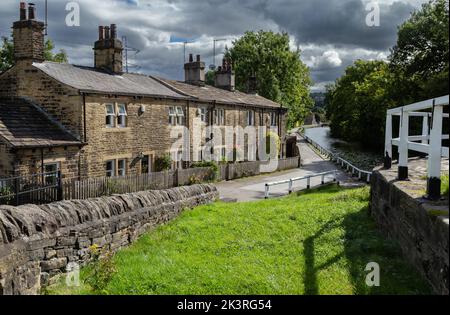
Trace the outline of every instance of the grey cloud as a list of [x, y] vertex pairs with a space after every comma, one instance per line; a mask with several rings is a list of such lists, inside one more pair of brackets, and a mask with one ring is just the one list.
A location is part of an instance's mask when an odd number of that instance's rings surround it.
[[[358, 58], [375, 58], [381, 53], [387, 53], [390, 47], [395, 44], [397, 26], [404, 21], [412, 10], [426, 0], [412, 0], [409, 4], [402, 0], [393, 0], [393, 4], [381, 0], [381, 26], [377, 28], [368, 28], [365, 23], [366, 12], [362, 0], [204, 0], [139, 0], [127, 5], [131, 0], [77, 0], [81, 5], [81, 27], [70, 28], [65, 25], [65, 10], [66, 0], [53, 0], [49, 8], [49, 37], [54, 40], [58, 48], [65, 48], [69, 55], [70, 63], [92, 65], [93, 59], [92, 46], [97, 37], [97, 26], [115, 23], [119, 26], [119, 35], [127, 35], [129, 45], [140, 50], [139, 54], [130, 53], [130, 62], [141, 66], [130, 70], [149, 73], [179, 80], [183, 77], [183, 44], [169, 43], [170, 35], [180, 38], [197, 38], [196, 43], [188, 45], [187, 52], [200, 53], [208, 65], [212, 60], [212, 39], [224, 37], [230, 39], [236, 38], [248, 30], [260, 30], [287, 31], [303, 49], [302, 58], [311, 68], [313, 80], [321, 87], [326, 82], [333, 81], [342, 74], [345, 68]], [[18, 18], [18, 0], [1, 0], [0, 5], [0, 36], [10, 36], [12, 22]], [[43, 0], [36, 0], [39, 18], [43, 16]], [[342, 63], [337, 62], [336, 55], [330, 55], [329, 51], [335, 51]], [[224, 43], [220, 43], [218, 51], [224, 50]]]

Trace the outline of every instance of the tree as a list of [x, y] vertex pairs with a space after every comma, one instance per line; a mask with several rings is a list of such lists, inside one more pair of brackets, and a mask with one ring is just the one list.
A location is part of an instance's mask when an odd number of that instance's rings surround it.
[[392, 100], [391, 93], [394, 78], [389, 70], [388, 63], [381, 61], [368, 61], [358, 60], [351, 66], [346, 69], [345, 75], [337, 80], [335, 84], [328, 87], [326, 102], [327, 104], [327, 115], [331, 125], [332, 135], [350, 141], [357, 141], [373, 148], [377, 148], [382, 146], [384, 142], [384, 129], [386, 110], [395, 106], [395, 102]]
[[[423, 6], [421, 10], [412, 14], [411, 18], [399, 27], [397, 44], [393, 49], [388, 63], [381, 61], [357, 61], [351, 66], [347, 68], [345, 74], [332, 85], [328, 87], [325, 100], [328, 118], [331, 123], [331, 131], [333, 136], [352, 141], [357, 141], [369, 148], [379, 148], [383, 147], [386, 110], [393, 107], [397, 107], [426, 99], [449, 94], [448, 61], [449, 38], [448, 25], [448, 5], [445, 0], [433, 0]], [[416, 129], [420, 132], [421, 126], [412, 121], [410, 129]]]
[[[14, 48], [13, 41], [3, 36], [2, 41], [2, 45], [0, 48], [0, 73], [8, 69], [14, 65], [14, 53], [13, 55]], [[52, 40], [48, 39], [45, 41], [44, 52], [44, 59], [48, 61], [52, 61], [62, 63], [67, 63], [68, 61], [67, 53], [62, 49], [58, 52], [54, 53], [55, 46]]]
[[233, 62], [236, 73], [236, 86], [238, 90], [244, 91], [248, 90], [248, 80], [251, 76], [255, 75], [257, 79], [257, 90], [258, 94], [271, 100], [279, 103], [289, 109], [288, 127], [292, 127], [301, 123], [313, 104], [309, 91], [311, 81], [308, 67], [300, 60], [300, 50], [292, 51], [290, 48], [290, 39], [287, 33], [280, 34], [272, 32], [258, 31], [260, 32], [246, 32], [244, 36], [233, 42], [233, 46], [226, 54], [230, 56]]
[[419, 93], [418, 97], [422, 99], [441, 96], [449, 93], [449, 79], [448, 75], [449, 69], [449, 9], [447, 0], [433, 0], [423, 5], [421, 10], [414, 12], [409, 20], [399, 27], [397, 45], [392, 49], [390, 58], [391, 64], [391, 68], [393, 71], [411, 79], [414, 83], [410, 86], [415, 89], [419, 88]]

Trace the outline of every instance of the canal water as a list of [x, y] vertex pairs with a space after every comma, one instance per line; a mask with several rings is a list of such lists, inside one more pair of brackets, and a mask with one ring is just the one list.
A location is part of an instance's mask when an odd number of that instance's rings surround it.
[[354, 164], [356, 166], [369, 171], [383, 163], [383, 156], [382, 152], [372, 151], [362, 148], [362, 146], [356, 143], [351, 143], [338, 139], [330, 137], [330, 127], [321, 127], [319, 128], [311, 128], [305, 129], [305, 134], [314, 141], [323, 147]]

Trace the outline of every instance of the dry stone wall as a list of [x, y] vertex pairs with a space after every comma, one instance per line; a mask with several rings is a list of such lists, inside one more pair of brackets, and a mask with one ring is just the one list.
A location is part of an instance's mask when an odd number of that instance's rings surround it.
[[172, 219], [185, 209], [212, 202], [219, 197], [217, 189], [211, 185], [194, 185], [194, 186], [174, 188], [168, 190], [150, 191], [85, 200], [63, 201], [45, 205], [27, 205], [18, 207], [0, 206], [0, 295], [16, 295], [39, 294], [41, 287], [46, 285], [51, 278], [65, 271], [67, 265], [72, 261], [83, 265], [89, 261], [89, 246], [94, 244], [116, 251], [131, 243], [148, 230]]
[[371, 202], [371, 214], [384, 234], [398, 242], [407, 261], [416, 268], [429, 283], [437, 294], [449, 295], [449, 228], [448, 211], [444, 214], [440, 214], [434, 206], [410, 195], [407, 190], [403, 189], [397, 184], [395, 179], [385, 171], [380, 168], [374, 172], [372, 177]]

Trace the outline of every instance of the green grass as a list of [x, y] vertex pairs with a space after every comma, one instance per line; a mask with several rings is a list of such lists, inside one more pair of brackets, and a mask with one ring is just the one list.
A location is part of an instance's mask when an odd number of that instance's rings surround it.
[[[114, 261], [118, 271], [107, 287], [106, 293], [139, 295], [156, 294], [276, 294], [331, 294], [335, 295], [368, 294], [429, 294], [429, 288], [412, 268], [401, 258], [399, 248], [381, 236], [368, 213], [369, 188], [343, 190], [335, 186], [328, 186], [321, 189], [284, 198], [247, 203], [230, 204], [218, 203], [202, 206], [184, 213], [174, 221], [147, 234], [129, 248], [121, 251], [116, 255]], [[366, 274], [365, 267], [370, 262], [377, 262], [381, 269], [381, 286], [377, 288], [368, 288], [365, 283]], [[73, 289], [65, 287], [62, 282], [48, 289], [48, 294], [94, 294], [87, 285]], [[87, 273], [85, 268], [82, 272], [82, 279]]]

